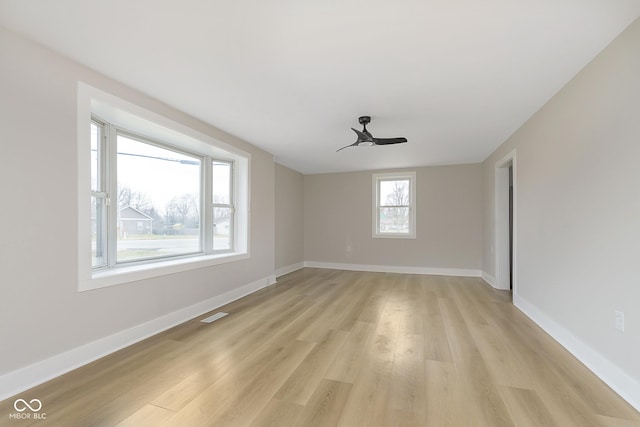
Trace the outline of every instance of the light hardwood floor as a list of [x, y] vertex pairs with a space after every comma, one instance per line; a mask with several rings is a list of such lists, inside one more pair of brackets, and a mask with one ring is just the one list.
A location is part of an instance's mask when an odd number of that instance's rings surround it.
[[173, 427], [210, 426], [488, 426], [628, 427], [640, 425], [639, 414], [511, 304], [509, 293], [492, 289], [480, 279], [306, 269], [281, 277], [277, 284], [216, 310], [231, 314], [209, 325], [199, 322], [205, 315], [76, 370], [18, 396], [41, 399], [48, 418], [44, 421], [8, 420], [15, 398], [0, 402], [0, 426], [156, 426]]

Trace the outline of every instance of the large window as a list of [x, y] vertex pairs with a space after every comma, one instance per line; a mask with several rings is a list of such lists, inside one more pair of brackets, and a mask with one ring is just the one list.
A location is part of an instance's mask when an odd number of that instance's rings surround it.
[[78, 83], [78, 290], [87, 290], [249, 258], [249, 184], [250, 154], [231, 145], [84, 84]]
[[415, 185], [415, 172], [406, 172], [404, 173], [386, 173], [373, 175], [374, 196], [373, 217], [374, 228], [373, 237], [385, 237], [416, 238]]
[[[234, 207], [233, 202], [233, 161], [213, 158], [183, 151], [165, 143], [132, 133], [96, 117], [91, 121], [92, 267], [97, 269], [110, 268], [129, 263], [149, 262], [153, 260], [229, 251], [233, 250]], [[200, 189], [211, 193], [211, 204], [206, 206]], [[211, 182], [205, 180], [205, 176], [211, 176]], [[212, 221], [208, 223], [206, 217], [211, 217]]]

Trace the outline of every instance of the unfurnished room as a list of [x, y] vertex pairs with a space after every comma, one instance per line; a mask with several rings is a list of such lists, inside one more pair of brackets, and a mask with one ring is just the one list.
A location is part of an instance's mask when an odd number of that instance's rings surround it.
[[123, 427], [273, 426], [640, 427], [640, 0], [442, 1], [246, 1], [0, 0], [0, 426]]

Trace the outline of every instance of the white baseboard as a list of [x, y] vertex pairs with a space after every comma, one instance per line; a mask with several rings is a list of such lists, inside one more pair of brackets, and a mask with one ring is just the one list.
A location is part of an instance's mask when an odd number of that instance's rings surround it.
[[640, 412], [640, 382], [631, 377], [606, 358], [556, 322], [535, 306], [518, 295], [514, 295], [514, 305], [584, 364], [589, 369], [631, 405]]
[[487, 283], [491, 286], [496, 289], [498, 289], [496, 284], [497, 282], [494, 276], [482, 271], [480, 277]]
[[306, 267], [355, 271], [378, 272], [392, 273], [415, 274], [429, 275], [450, 276], [475, 277], [481, 277], [481, 271], [473, 269], [443, 268], [420, 267], [400, 266], [367, 265], [357, 264], [329, 263], [325, 262], [305, 261], [304, 266]]
[[276, 283], [276, 275], [266, 277], [219, 295], [122, 331], [73, 349], [0, 376], [0, 401], [8, 398], [121, 349], [229, 303], [270, 285]]
[[304, 268], [305, 266], [304, 262], [299, 262], [301, 263], [297, 263], [287, 266], [276, 269], [275, 274], [276, 277], [280, 277], [282, 276], [298, 270]]

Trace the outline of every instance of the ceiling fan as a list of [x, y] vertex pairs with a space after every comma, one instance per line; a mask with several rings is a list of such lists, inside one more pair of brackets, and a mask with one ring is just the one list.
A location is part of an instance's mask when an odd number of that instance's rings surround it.
[[403, 137], [391, 138], [379, 138], [373, 137], [371, 133], [367, 130], [366, 125], [370, 123], [372, 117], [368, 116], [362, 116], [358, 118], [359, 123], [363, 125], [363, 130], [359, 131], [353, 128], [351, 128], [357, 135], [357, 141], [354, 143], [338, 149], [336, 152], [340, 151], [346, 148], [354, 146], [358, 146], [361, 144], [372, 146], [373, 145], [386, 145], [402, 143], [406, 143], [407, 139]]

